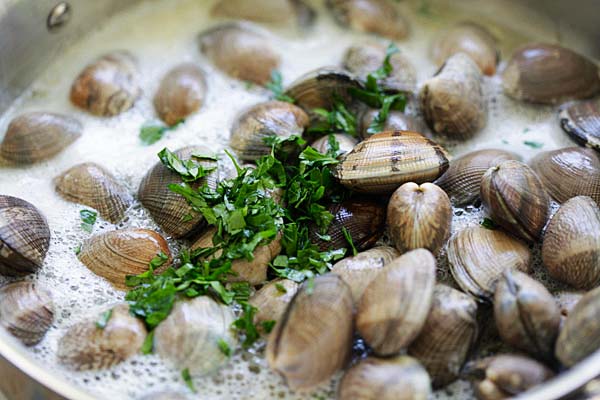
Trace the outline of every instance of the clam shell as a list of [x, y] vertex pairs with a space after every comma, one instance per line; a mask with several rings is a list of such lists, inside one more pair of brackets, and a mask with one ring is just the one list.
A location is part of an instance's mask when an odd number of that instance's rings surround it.
[[420, 248], [424, 248], [437, 255], [450, 236], [452, 216], [452, 207], [449, 199], [445, 192], [435, 185], [430, 183], [420, 185], [410, 182], [399, 187], [393, 194], [388, 204], [387, 215], [387, 224], [390, 236], [397, 250], [401, 253]]
[[22, 276], [37, 271], [42, 265], [47, 253], [50, 243], [50, 230], [45, 218], [36, 207], [22, 199], [10, 196], [0, 195], [0, 274], [7, 276]]
[[70, 99], [74, 105], [97, 116], [113, 116], [124, 112], [131, 108], [141, 93], [136, 78], [138, 74], [136, 58], [128, 51], [116, 51], [104, 55], [85, 67], [71, 86]]
[[557, 340], [555, 349], [557, 358], [561, 361], [563, 365], [570, 367], [582, 360], [600, 347], [600, 286], [585, 294], [577, 304], [567, 318]]
[[206, 95], [206, 82], [204, 72], [194, 64], [190, 63], [185, 63], [177, 66], [170, 70], [163, 78], [153, 100], [155, 109], [160, 118], [168, 125], [174, 125], [183, 120], [191, 114], [200, 109], [204, 102]]
[[254, 321], [256, 325], [266, 321], [279, 321], [287, 306], [297, 292], [299, 284], [289, 279], [277, 279], [266, 284], [250, 298], [249, 303], [257, 308]]
[[390, 262], [367, 286], [358, 304], [356, 318], [356, 329], [377, 355], [386, 356], [396, 354], [409, 345], [418, 335], [424, 325], [431, 307], [435, 283], [436, 265], [436, 260], [430, 252], [424, 249], [418, 249], [409, 252]]
[[531, 160], [530, 164], [551, 196], [557, 201], [562, 203], [573, 197], [580, 195], [589, 196], [600, 203], [600, 155], [593, 150], [579, 147], [570, 147], [541, 153]]
[[[333, 134], [334, 137], [339, 146], [338, 157], [342, 156], [347, 153], [351, 151], [358, 142], [357, 139], [347, 134]], [[325, 154], [330, 151], [329, 140], [329, 135], [322, 137], [311, 143], [311, 147], [312, 147], [321, 153]]]
[[0, 325], [3, 327], [27, 346], [35, 345], [41, 341], [52, 324], [54, 317], [54, 306], [51, 295], [47, 290], [38, 287], [32, 282], [23, 281], [11, 283], [0, 288]]
[[[404, 112], [391, 110], [388, 115], [383, 127], [382, 131], [407, 131], [418, 132], [429, 138], [431, 136], [431, 132], [424, 122], [420, 118], [402, 113]], [[368, 128], [379, 111], [375, 109], [367, 109], [362, 115], [360, 119], [360, 129], [359, 133], [362, 139], [366, 139], [373, 135], [367, 132]]]
[[571, 50], [554, 44], [536, 43], [530, 43], [515, 50], [502, 75], [504, 91], [509, 96], [515, 99], [535, 103], [556, 104], [566, 100], [589, 98], [600, 91], [600, 75], [597, 67], [594, 62]]
[[82, 246], [78, 258], [84, 265], [94, 273], [106, 279], [117, 289], [126, 290], [125, 279], [127, 275], [137, 275], [148, 270], [148, 265], [153, 258], [162, 252], [167, 255], [169, 259], [166, 264], [170, 262], [170, 253], [168, 245], [164, 238], [152, 230], [131, 228], [111, 231], [94, 236], [86, 241]]
[[402, 355], [387, 359], [382, 359], [370, 357], [360, 361], [346, 372], [340, 383], [337, 398], [341, 400], [427, 400], [431, 394], [431, 384], [427, 372], [418, 361], [410, 357]]
[[487, 107], [482, 86], [482, 74], [477, 65], [470, 57], [463, 53], [457, 53], [448, 58], [435, 76], [426, 81], [419, 94], [421, 107], [426, 121], [433, 130], [454, 139], [464, 140], [470, 138], [485, 126], [487, 118]]
[[288, 138], [293, 135], [302, 136], [304, 130], [309, 123], [309, 117], [302, 109], [290, 103], [278, 101], [270, 101], [255, 105], [242, 113], [233, 124], [231, 131], [230, 145], [240, 159], [252, 161], [271, 153], [271, 146], [266, 143], [265, 139], [271, 136], [276, 136], [282, 138]]
[[452, 203], [456, 205], [462, 205], [474, 202], [479, 199], [481, 182], [483, 176], [488, 169], [509, 160], [519, 160], [519, 156], [511, 152], [494, 149], [485, 149], [468, 153], [458, 158], [452, 160], [448, 169], [435, 183], [447, 193]]
[[462, 290], [479, 300], [491, 300], [494, 293], [496, 284], [505, 270], [517, 270], [529, 273], [531, 258], [531, 252], [526, 244], [510, 236], [499, 230], [492, 230], [477, 226], [472, 226], [464, 229], [452, 236], [448, 243], [447, 253], [450, 270], [455, 280]]
[[477, 305], [471, 297], [448, 286], [437, 284], [434, 291], [432, 306], [424, 326], [419, 335], [408, 348], [408, 354], [421, 362], [430, 375], [434, 389], [442, 387], [456, 380], [463, 364], [478, 335], [478, 328], [476, 319]]
[[400, 255], [393, 247], [387, 246], [379, 246], [359, 253], [355, 256], [347, 257], [339, 261], [333, 265], [331, 272], [340, 276], [351, 289], [353, 299], [355, 304], [357, 304], [369, 283], [376, 277], [382, 268]]
[[58, 176], [54, 179], [55, 189], [62, 197], [69, 201], [86, 205], [97, 210], [103, 218], [112, 223], [118, 223], [123, 217], [126, 210], [130, 207], [133, 202], [133, 198], [125, 187], [109, 172], [101, 166], [95, 163], [87, 162], [72, 167]]
[[219, 0], [210, 11], [213, 16], [247, 20], [257, 22], [282, 24], [287, 25], [291, 23], [297, 23], [301, 26], [306, 26], [312, 23], [316, 15], [315, 11], [303, 0]]
[[280, 57], [272, 48], [268, 38], [250, 24], [234, 23], [226, 23], [209, 29], [199, 34], [198, 41], [200, 51], [221, 71], [233, 78], [258, 84], [263, 85], [269, 82], [272, 70], [277, 69], [280, 63]]
[[267, 343], [266, 356], [270, 368], [282, 375], [291, 390], [307, 389], [327, 380], [345, 365], [351, 353], [353, 328], [353, 305], [351, 291], [341, 278], [333, 274], [326, 274], [315, 278], [312, 284], [308, 283], [303, 284], [288, 306], [281, 319], [272, 332]]
[[[181, 238], [194, 234], [203, 228], [205, 224], [204, 218], [200, 213], [194, 212], [183, 196], [173, 192], [167, 187], [171, 184], [178, 184], [182, 182], [179, 175], [165, 167], [161, 162], [157, 162], [144, 177], [140, 184], [138, 191], [138, 197], [143, 206], [148, 210], [154, 220], [167, 234], [176, 238]], [[188, 146], [174, 152], [182, 161], [191, 159], [196, 155], [213, 155], [210, 150], [202, 146]], [[193, 188], [197, 188], [207, 183], [211, 189], [216, 188], [219, 173], [215, 170], [204, 178], [190, 184]], [[216, 167], [216, 162], [212, 160], [199, 160], [198, 163], [205, 167]]]
[[542, 256], [543, 262], [549, 274], [554, 278], [570, 285], [578, 289], [590, 289], [600, 285], [600, 210], [595, 202], [591, 198], [583, 196], [577, 196], [565, 202], [553, 217], [548, 225], [542, 247]]
[[111, 316], [103, 330], [96, 325], [100, 316], [80, 322], [70, 327], [58, 342], [57, 356], [60, 363], [74, 370], [81, 371], [107, 369], [120, 363], [137, 353], [141, 349], [147, 334], [146, 329], [141, 321], [129, 314], [129, 307], [125, 304], [120, 304], [113, 307]]
[[482, 200], [494, 221], [509, 232], [529, 242], [535, 242], [540, 236], [548, 218], [549, 198], [542, 183], [534, 171], [525, 164], [518, 161], [509, 160], [489, 169], [483, 176], [481, 184], [481, 194]]
[[341, 184], [357, 192], [374, 193], [390, 193], [403, 184], [409, 182], [421, 183], [433, 181], [446, 171], [449, 163], [446, 151], [439, 145], [415, 132], [405, 131], [389, 131], [376, 134], [357, 145], [344, 159], [337, 167], [335, 173]]
[[573, 139], [582, 145], [590, 147], [600, 151], [600, 98], [593, 100], [577, 102], [569, 104], [562, 108], [559, 115], [560, 124], [564, 131], [568, 133]]
[[408, 23], [402, 15], [400, 15], [393, 3], [388, 0], [327, 0], [326, 3], [338, 23], [358, 31], [373, 33], [391, 39], [397, 40], [405, 38], [409, 32], [409, 27]]
[[560, 320], [560, 310], [554, 298], [543, 285], [522, 272], [507, 270], [497, 284], [494, 299], [494, 315], [499, 334], [503, 341], [518, 349], [529, 353], [537, 358], [548, 361], [553, 359], [554, 344], [559, 332]]
[[17, 164], [29, 164], [48, 159], [53, 157], [80, 137], [83, 129], [81, 124], [76, 119], [59, 114], [43, 112], [29, 112], [14, 118], [9, 125], [3, 140], [0, 145], [0, 156], [4, 159]]
[[224, 365], [229, 359], [221, 350], [219, 346], [219, 340], [225, 341], [232, 350], [237, 344], [237, 340], [231, 329], [235, 317], [231, 309], [224, 305], [219, 304], [206, 295], [189, 300], [177, 302], [170, 315], [155, 329], [154, 342], [156, 353], [179, 369], [188, 369], [192, 375], [202, 375], [210, 373]]
[[470, 57], [479, 67], [483, 74], [491, 76], [495, 74], [497, 65], [499, 60], [499, 51], [497, 47], [497, 42], [494, 36], [483, 26], [471, 21], [465, 21], [457, 24], [442, 33], [435, 40], [431, 50], [431, 56], [435, 63], [440, 66], [451, 56], [457, 53], [464, 53]]

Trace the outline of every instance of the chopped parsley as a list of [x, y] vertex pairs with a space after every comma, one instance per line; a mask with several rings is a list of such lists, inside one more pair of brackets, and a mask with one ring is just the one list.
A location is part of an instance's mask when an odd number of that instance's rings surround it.
[[113, 313], [113, 309], [110, 309], [101, 314], [100, 318], [96, 321], [96, 327], [99, 329], [103, 330], [107, 325], [112, 316]]
[[286, 294], [287, 293], [287, 289], [280, 283], [275, 283], [275, 285], [274, 285], [277, 291], [282, 294]]
[[147, 355], [152, 353], [153, 352], [154, 344], [154, 339], [155, 331], [153, 330], [148, 333], [142, 345], [141, 350], [142, 354]]
[[[166, 148], [157, 153], [161, 161], [167, 168], [179, 174], [184, 182], [194, 182], [204, 177], [217, 168], [215, 167], [205, 167], [192, 159], [188, 160], [181, 160], [177, 155]], [[193, 154], [191, 158], [214, 160], [214, 157], [210, 156], [205, 156]]]
[[232, 353], [231, 347], [229, 345], [224, 339], [220, 338], [217, 342], [217, 344], [221, 352], [227, 357], [231, 357]]
[[182, 369], [181, 375], [183, 380], [188, 387], [193, 393], [197, 393], [197, 391], [193, 382], [190, 372], [188, 368], [187, 368], [183, 370]]
[[541, 148], [545, 145], [543, 143], [534, 141], [524, 141], [523, 144], [532, 148], [537, 149]]
[[486, 218], [482, 219], [484, 220], [479, 224], [483, 227], [487, 229], [493, 230], [497, 228], [497, 224], [492, 220], [491, 219], [486, 217]]
[[354, 256], [355, 256], [359, 253], [358, 252], [353, 242], [353, 241], [352, 237], [350, 233], [346, 228], [347, 227], [342, 227], [342, 231], [344, 236], [350, 247]]
[[140, 129], [139, 137], [141, 141], [144, 145], [150, 145], [155, 143], [159, 141], [163, 137], [166, 132], [174, 130], [185, 121], [183, 119], [171, 126], [150, 124], [142, 126]]
[[79, 255], [81, 251], [82, 245], [81, 243], [77, 245], [73, 250], [75, 254], [75, 255]]
[[233, 324], [235, 328], [244, 333], [244, 340], [242, 344], [245, 348], [250, 347], [260, 336], [257, 328], [253, 321], [257, 308], [246, 302], [242, 304], [243, 313]]
[[332, 133], [346, 133], [352, 136], [357, 136], [357, 123], [356, 116], [348, 110], [342, 98], [337, 95], [334, 99], [331, 111], [321, 108], [314, 109], [313, 112], [322, 118], [321, 120], [313, 126], [309, 128], [308, 132], [311, 133], [325, 134]]
[[272, 320], [266, 320], [268, 321], [263, 321], [261, 324], [261, 326], [264, 332], [268, 334], [269, 333], [271, 332], [274, 327], [276, 323], [276, 321]]
[[274, 69], [271, 73], [271, 80], [266, 84], [266, 88], [272, 92], [276, 100], [292, 103], [296, 102], [293, 98], [285, 94], [283, 87], [283, 81], [281, 73]]
[[91, 210], [83, 209], [85, 210], [80, 210], [81, 228], [85, 231], [89, 233], [91, 233], [93, 229], [93, 225], [94, 225], [97, 219], [97, 212]]

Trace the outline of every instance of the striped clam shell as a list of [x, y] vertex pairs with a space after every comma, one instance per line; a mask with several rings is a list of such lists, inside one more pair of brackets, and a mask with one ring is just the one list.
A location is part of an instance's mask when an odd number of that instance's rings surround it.
[[449, 165], [447, 153], [442, 147], [418, 133], [409, 131], [389, 131], [376, 134], [359, 144], [349, 153], [337, 167], [335, 173], [342, 185], [357, 192], [372, 193], [391, 193], [398, 187], [407, 182], [423, 183], [433, 181], [446, 171]]
[[101, 166], [94, 163], [89, 162], [76, 165], [72, 167], [54, 179], [55, 189], [62, 197], [69, 201], [86, 205], [95, 209], [99, 212], [102, 217], [112, 223], [116, 223], [122, 219], [126, 211], [133, 202], [133, 198], [126, 188], [109, 172]]
[[572, 138], [582, 145], [590, 147], [600, 151], [600, 97], [592, 100], [577, 102], [569, 104], [562, 108], [559, 115], [560, 123], [564, 131], [568, 133]]

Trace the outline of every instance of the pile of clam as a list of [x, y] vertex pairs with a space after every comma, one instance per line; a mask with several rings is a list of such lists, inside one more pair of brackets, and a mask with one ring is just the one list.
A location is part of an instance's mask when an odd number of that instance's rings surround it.
[[[258, 309], [254, 322], [277, 320], [264, 351], [269, 365], [294, 390], [309, 390], [344, 370], [337, 395], [342, 399], [422, 399], [460, 378], [473, 378], [476, 395], [483, 400], [514, 396], [549, 379], [600, 348], [600, 102], [589, 98], [600, 93], [598, 66], [581, 55], [557, 45], [531, 43], [517, 49], [501, 72], [505, 95], [519, 101], [564, 105], [558, 109], [560, 124], [581, 146], [540, 153], [526, 164], [516, 154], [500, 149], [482, 149], [454, 158], [433, 138], [460, 140], [473, 138], [487, 123], [486, 99], [482, 86], [485, 75], [495, 75], [500, 56], [495, 38], [486, 28], [467, 21], [442, 32], [431, 48], [431, 59], [441, 66], [436, 74], [418, 87], [414, 65], [401, 52], [391, 56], [392, 73], [380, 83], [389, 93], [405, 93], [418, 114], [391, 112], [381, 133], [366, 132], [377, 112], [354, 100], [350, 89], [363, 87], [368, 73], [380, 67], [385, 57], [385, 48], [374, 40], [349, 47], [338, 67], [323, 67], [303, 75], [284, 90], [296, 102], [266, 101], [243, 110], [230, 128], [230, 145], [240, 160], [251, 162], [270, 152], [264, 137], [302, 135], [318, 118], [313, 109], [331, 107], [335, 99], [342, 99], [358, 118], [358, 137], [336, 132], [341, 152], [333, 176], [356, 196], [328, 208], [334, 216], [327, 243], [311, 232], [321, 250], [348, 246], [341, 228], [349, 230], [359, 254], [339, 261], [330, 272], [302, 285], [284, 278], [268, 282], [268, 265], [281, 251], [280, 239], [258, 248], [253, 261], [234, 261], [232, 281], [249, 281], [256, 289], [251, 301]], [[63, 199], [93, 208], [108, 222], [119, 223], [137, 199], [168, 238], [187, 240], [192, 249], [209, 245], [214, 229], [183, 198], [169, 190], [167, 185], [180, 182], [179, 175], [158, 162], [145, 174], [135, 195], [102, 165], [86, 162], [74, 165], [54, 179], [56, 191]], [[212, 373], [228, 362], [219, 345], [237, 346], [237, 339], [231, 327], [235, 312], [208, 296], [178, 302], [169, 317], [154, 331], [154, 350], [164, 359], [196, 376]], [[148, 334], [143, 322], [131, 316], [125, 303], [112, 306], [106, 326], [98, 326], [99, 314], [70, 326], [58, 343], [57, 360], [75, 370], [110, 368], [139, 352]], [[200, 53], [221, 72], [235, 79], [265, 85], [281, 61], [266, 32], [248, 21], [223, 23], [201, 33], [197, 40]], [[124, 277], [145, 272], [156, 254], [165, 254], [167, 267], [172, 259], [166, 239], [154, 230], [126, 228], [90, 236], [77, 256], [88, 269], [121, 290], [127, 290]], [[82, 70], [69, 92], [73, 104], [96, 116], [109, 117], [128, 111], [140, 96], [135, 56], [125, 51], [103, 55]], [[38, 209], [24, 200], [0, 195], [0, 274], [11, 277], [32, 274], [42, 267], [50, 242], [50, 229]], [[29, 164], [53, 157], [82, 135], [83, 126], [71, 117], [45, 112], [23, 114], [12, 121], [0, 146], [0, 156], [12, 163]], [[54, 309], [50, 293], [28, 280], [15, 282], [0, 288], [0, 324], [29, 346], [38, 343], [52, 324]], [[155, 113], [168, 125], [174, 125], [201, 108], [208, 88], [204, 73], [196, 64], [175, 65], [163, 79], [154, 98]], [[409, 34], [408, 23], [387, 0], [327, 0], [334, 19], [344, 26], [398, 40]], [[223, 0], [214, 5], [213, 14], [227, 18], [272, 22], [280, 20], [242, 1]], [[470, 225], [452, 233], [453, 206], [483, 204], [493, 226]], [[482, 322], [492, 312], [496, 329], [508, 352], [479, 358]], [[278, 15], [285, 15], [302, 26], [310, 25], [315, 13], [303, 1], [280, 1]], [[566, 289], [554, 294], [532, 275], [533, 250], [540, 247], [545, 272]], [[175, 151], [182, 160], [196, 159], [206, 167], [216, 166], [203, 145], [190, 145]], [[358, 334], [369, 347], [367, 358], [353, 359], [353, 341]], [[214, 185], [222, 178], [216, 170], [191, 186]], [[310, 137], [316, 149], [328, 151], [328, 139]], [[447, 264], [453, 281], [442, 281], [439, 269]], [[561, 205], [552, 217], [551, 200]]]

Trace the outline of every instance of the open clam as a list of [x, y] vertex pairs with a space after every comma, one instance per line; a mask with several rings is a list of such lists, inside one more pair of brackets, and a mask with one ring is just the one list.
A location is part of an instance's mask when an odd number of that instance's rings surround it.
[[257, 22], [282, 24], [297, 23], [301, 26], [309, 25], [315, 17], [315, 11], [303, 0], [219, 0], [213, 7], [211, 11], [212, 15], [220, 17], [225, 17], [237, 19], [249, 20]]
[[50, 230], [45, 218], [36, 207], [22, 199], [10, 196], [0, 195], [0, 274], [10, 276], [22, 276], [37, 271], [42, 265], [47, 253], [50, 243]]
[[600, 98], [595, 99], [568, 104], [561, 109], [559, 116], [560, 123], [562, 127], [574, 140], [583, 145], [600, 151]]

